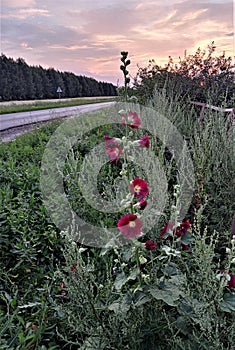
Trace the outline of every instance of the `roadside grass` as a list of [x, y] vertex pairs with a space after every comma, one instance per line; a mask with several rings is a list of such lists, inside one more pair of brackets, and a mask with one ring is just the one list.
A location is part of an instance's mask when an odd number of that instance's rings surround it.
[[[162, 226], [169, 218], [169, 211], [174, 203], [173, 186], [175, 182], [175, 166], [164, 147], [154, 135], [150, 135], [151, 146], [165, 170], [170, 187], [165, 212], [160, 221], [148, 234], [147, 238], [157, 242], [157, 251], [147, 251], [143, 244], [138, 247], [141, 260], [141, 284], [136, 271], [135, 247], [131, 243], [118, 249], [110, 247], [99, 249], [72, 242], [67, 232], [60, 232], [50, 218], [43, 202], [40, 184], [40, 172], [41, 162], [47, 143], [62, 121], [57, 121], [41, 127], [14, 140], [0, 145], [0, 317], [0, 348], [14, 350], [162, 350], [233, 350], [235, 341], [235, 317], [234, 292], [228, 288], [225, 276], [218, 276], [222, 268], [234, 273], [234, 248], [229, 237], [232, 215], [234, 211], [234, 140], [232, 134], [227, 135], [222, 116], [208, 112], [203, 125], [199, 125], [194, 111], [183, 111], [177, 103], [167, 100], [164, 95], [155, 94], [152, 106], [168, 117], [187, 139], [194, 165], [196, 177], [196, 192], [187, 219], [191, 221], [193, 241], [189, 251], [182, 251], [180, 257], [162, 255], [160, 233]], [[122, 137], [124, 131], [121, 125], [96, 127], [76, 143], [67, 156], [63, 171], [65, 192], [72, 208], [87, 221], [105, 227], [114, 227], [118, 218], [115, 214], [101, 213], [86, 202], [78, 185], [78, 179], [82, 163], [89, 152], [96, 145], [104, 141], [104, 134], [113, 137]], [[121, 163], [117, 166], [108, 162], [99, 170], [97, 189], [110, 202], [115, 196], [115, 187], [118, 180]], [[142, 237], [139, 243], [144, 243], [147, 237]]]
[[0, 104], [0, 114], [18, 113], [19, 112], [32, 111], [46, 109], [51, 109], [65, 107], [79, 106], [81, 105], [98, 103], [105, 102], [111, 102], [117, 100], [117, 98], [116, 97], [110, 98], [100, 98], [98, 97], [93, 99], [79, 98], [74, 98], [70, 100], [63, 100], [63, 99], [55, 101], [56, 102], [51, 101], [51, 100], [47, 102], [46, 100], [41, 101], [39, 100], [29, 104], [25, 103], [20, 105], [12, 103], [12, 105], [4, 105], [4, 103]]

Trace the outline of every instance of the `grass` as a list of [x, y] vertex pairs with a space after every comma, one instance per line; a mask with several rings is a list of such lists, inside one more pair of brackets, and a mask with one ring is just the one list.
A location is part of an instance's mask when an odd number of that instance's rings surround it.
[[[196, 174], [196, 190], [187, 218], [191, 223], [191, 240], [189, 251], [181, 251], [180, 257], [164, 253], [163, 245], [168, 243], [173, 252], [180, 249], [178, 241], [163, 242], [159, 236], [162, 226], [169, 220], [170, 210], [175, 204], [174, 187], [176, 183], [176, 166], [169, 153], [155, 135], [150, 135], [152, 149], [165, 171], [169, 187], [165, 210], [159, 222], [142, 238], [120, 248], [94, 248], [71, 241], [70, 230], [61, 232], [55, 225], [49, 215], [43, 201], [40, 179], [41, 162], [48, 142], [62, 122], [53, 122], [24, 135], [12, 142], [0, 144], [0, 247], [0, 348], [14, 350], [54, 350], [58, 349], [73, 350], [148, 350], [164, 349], [183, 350], [233, 350], [235, 339], [234, 323], [235, 319], [234, 290], [228, 288], [226, 276], [219, 273], [222, 269], [235, 274], [234, 259], [234, 244], [231, 240], [229, 231], [234, 210], [234, 143], [233, 134], [227, 134], [223, 117], [208, 110], [204, 125], [198, 125], [194, 110], [183, 110], [177, 102], [169, 101], [161, 94], [156, 94], [151, 106], [164, 115], [186, 136]], [[79, 186], [81, 167], [86, 157], [93, 148], [103, 142], [103, 136], [122, 137], [126, 130], [121, 125], [104, 123], [103, 127], [95, 127], [78, 139], [67, 155], [63, 172], [63, 185], [71, 207], [88, 222], [101, 227], [113, 227], [122, 214], [101, 212], [86, 201]], [[97, 188], [105, 199], [111, 201], [115, 198], [115, 190], [122, 167], [121, 161], [116, 165], [108, 162], [99, 168], [95, 158], [92, 171], [99, 174]], [[144, 243], [147, 239], [157, 242], [157, 250], [147, 252]], [[133, 139], [146, 135], [144, 131], [134, 131]], [[140, 171], [132, 165], [133, 173]], [[147, 174], [155, 178], [156, 174]]]
[[93, 99], [79, 98], [74, 98], [70, 100], [58, 100], [54, 102], [50, 100], [50, 101], [47, 102], [46, 100], [41, 101], [39, 100], [32, 104], [32, 103], [27, 104], [27, 102], [20, 105], [12, 103], [11, 105], [5, 105], [0, 103], [0, 114], [16, 113], [20, 112], [31, 111], [46, 109], [51, 109], [55, 108], [68, 107], [77, 106], [96, 103], [107, 102], [115, 101], [116, 100], [115, 96], [114, 98], [101, 98], [103, 99], [96, 97], [98, 98]]

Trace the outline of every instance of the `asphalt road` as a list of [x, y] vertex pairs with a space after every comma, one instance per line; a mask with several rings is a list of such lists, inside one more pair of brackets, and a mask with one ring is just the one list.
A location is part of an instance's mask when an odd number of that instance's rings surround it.
[[42, 110], [26, 112], [15, 113], [5, 114], [0, 115], [0, 131], [4, 131], [10, 129], [15, 128], [26, 125], [34, 124], [39, 122], [48, 121], [64, 117], [67, 117], [83, 113], [84, 112], [90, 112], [101, 108], [110, 106], [116, 102], [101, 102], [103, 103], [86, 104], [86, 105], [67, 107]]

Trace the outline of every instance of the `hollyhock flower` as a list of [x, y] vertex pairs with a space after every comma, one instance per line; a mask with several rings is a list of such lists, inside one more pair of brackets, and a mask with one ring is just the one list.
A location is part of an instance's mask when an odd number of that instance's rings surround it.
[[149, 203], [145, 200], [144, 199], [140, 200], [137, 204], [139, 206], [140, 210], [144, 210], [148, 204]]
[[149, 136], [147, 135], [142, 138], [138, 140], [133, 142], [135, 144], [141, 147], [151, 148], [150, 147]]
[[153, 241], [146, 241], [145, 244], [145, 248], [148, 250], [155, 250], [157, 246], [157, 243]]
[[228, 282], [229, 289], [230, 288], [235, 288], [235, 275], [234, 275], [231, 273], [229, 273], [230, 279]]
[[[168, 222], [162, 229], [160, 233], [160, 238], [163, 240], [167, 239], [169, 236], [172, 231], [173, 233], [173, 229], [174, 225], [172, 222]], [[164, 235], [166, 234], [169, 233], [169, 235], [167, 236]]]
[[148, 188], [148, 184], [145, 180], [137, 178], [135, 178], [131, 183], [129, 187], [132, 193], [133, 193], [136, 198], [141, 199], [145, 198], [149, 192]]
[[131, 111], [128, 111], [127, 115], [123, 115], [121, 118], [121, 124], [124, 125], [128, 125], [132, 128], [134, 129], [138, 129], [138, 128], [141, 124], [142, 123], [140, 118], [139, 117], [137, 113], [130, 110]]
[[106, 148], [112, 148], [118, 146], [122, 143], [121, 139], [117, 138], [111, 138], [105, 135], [104, 138], [105, 140]]
[[121, 144], [122, 143], [120, 139], [116, 138], [111, 138], [107, 136], [104, 136], [105, 141], [106, 145], [106, 154], [108, 154], [110, 158], [110, 162], [116, 161], [116, 163], [117, 163], [120, 157], [120, 156], [123, 152], [123, 148]]
[[189, 249], [189, 245], [185, 244], [181, 242], [182, 249], [184, 250], [188, 250]]
[[177, 237], [181, 237], [186, 234], [191, 225], [190, 226], [190, 222], [187, 220], [186, 220], [182, 222], [179, 227], [176, 228], [175, 232], [177, 236]]
[[119, 219], [117, 226], [121, 233], [127, 238], [132, 238], [141, 236], [142, 234], [141, 230], [142, 230], [143, 223], [136, 215], [132, 214], [128, 214]]

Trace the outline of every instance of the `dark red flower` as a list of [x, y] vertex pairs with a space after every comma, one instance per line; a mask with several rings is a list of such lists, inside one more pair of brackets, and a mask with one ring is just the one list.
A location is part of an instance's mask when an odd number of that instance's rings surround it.
[[116, 161], [116, 163], [117, 163], [120, 157], [120, 156], [123, 152], [123, 148], [121, 142], [121, 140], [117, 138], [111, 138], [107, 136], [104, 136], [105, 141], [106, 145], [106, 154], [108, 154], [110, 158], [110, 162]]
[[145, 248], [148, 250], [155, 250], [157, 246], [157, 243], [153, 241], [146, 241], [145, 244]]
[[141, 200], [137, 203], [140, 209], [143, 210], [145, 209], [148, 204], [149, 203], [145, 200], [143, 199]]
[[133, 238], [137, 236], [137, 237], [142, 235], [142, 229], [143, 223], [136, 215], [132, 214], [128, 214], [119, 219], [117, 226], [121, 233], [127, 238]]
[[137, 199], [142, 199], [146, 197], [149, 192], [148, 188], [148, 184], [145, 180], [137, 178], [135, 178], [131, 183], [129, 186], [129, 187], [131, 191], [134, 195], [134, 197], [139, 198]]
[[190, 227], [191, 226], [189, 221], [187, 219], [186, 221], [182, 221], [182, 222], [179, 227], [176, 228], [175, 232], [177, 236], [177, 237], [181, 237], [185, 235]]
[[230, 288], [235, 288], [235, 275], [234, 275], [231, 273], [229, 273], [230, 279], [228, 282], [229, 289]]
[[150, 145], [149, 136], [147, 135], [142, 138], [136, 141], [133, 142], [135, 143], [142, 147], [150, 148]]
[[[160, 238], [163, 240], [167, 239], [169, 237], [170, 233], [174, 232], [173, 231], [174, 224], [172, 222], [168, 222], [162, 229], [160, 233]], [[169, 235], [168, 236], [164, 234], [166, 234], [169, 233]]]
[[181, 242], [180, 244], [181, 244], [183, 250], [188, 250], [189, 249], [189, 245], [185, 244]]
[[131, 128], [136, 129], [140, 126], [142, 122], [137, 113], [130, 110], [131, 111], [128, 111], [127, 115], [124, 115], [120, 118], [122, 118], [121, 123], [123, 125], [129, 125]]

